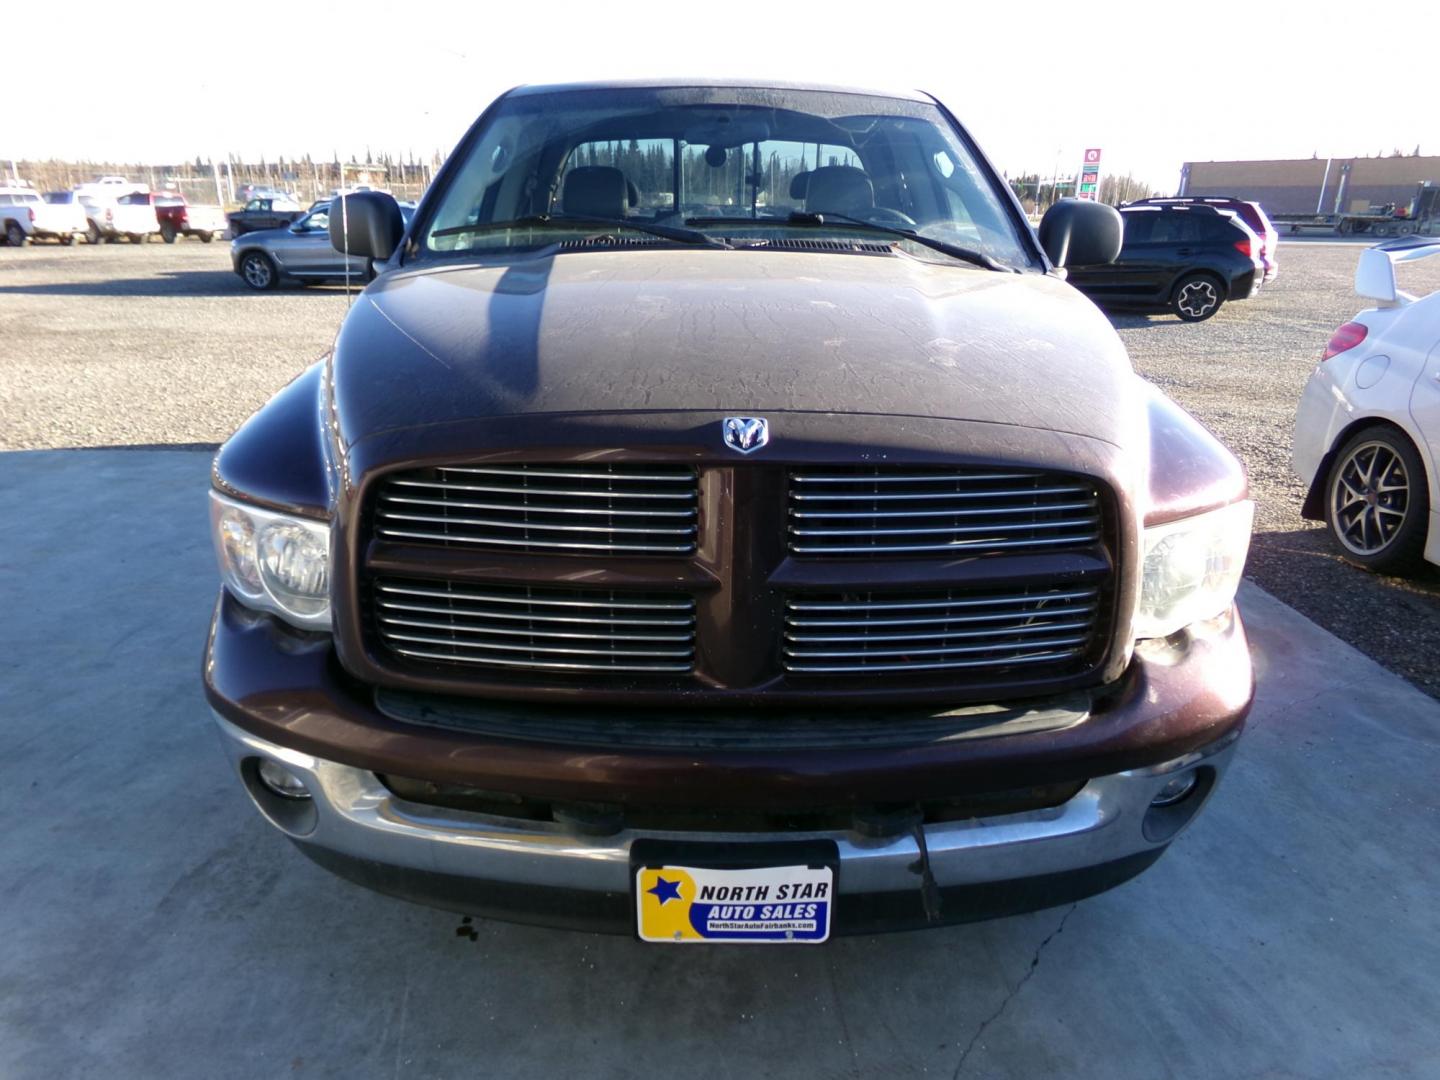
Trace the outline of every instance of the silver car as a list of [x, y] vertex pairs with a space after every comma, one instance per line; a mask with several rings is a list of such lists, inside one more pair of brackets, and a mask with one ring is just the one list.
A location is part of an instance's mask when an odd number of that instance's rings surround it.
[[[245, 233], [232, 241], [231, 252], [234, 270], [246, 284], [257, 290], [274, 289], [285, 279], [303, 283], [342, 281], [346, 278], [347, 259], [332, 246], [329, 234], [329, 202], [321, 202], [287, 227]], [[350, 256], [348, 262], [350, 279], [360, 284], [368, 280], [370, 273], [368, 259]], [[401, 211], [407, 228], [414, 211], [414, 204], [401, 204]]]

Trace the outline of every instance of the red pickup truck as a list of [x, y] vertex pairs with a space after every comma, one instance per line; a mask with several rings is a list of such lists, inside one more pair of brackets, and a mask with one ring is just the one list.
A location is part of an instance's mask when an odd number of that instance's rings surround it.
[[223, 210], [217, 206], [195, 206], [189, 204], [183, 195], [171, 192], [156, 193], [151, 197], [159, 222], [161, 236], [166, 243], [174, 243], [179, 236], [198, 236], [202, 242], [209, 243], [218, 235], [225, 231], [227, 224]]

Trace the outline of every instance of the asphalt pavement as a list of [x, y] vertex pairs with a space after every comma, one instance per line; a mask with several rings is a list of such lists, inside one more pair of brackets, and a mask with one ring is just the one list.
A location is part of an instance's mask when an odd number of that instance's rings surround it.
[[1259, 698], [1235, 764], [1206, 812], [1151, 871], [1112, 892], [1068, 907], [971, 926], [776, 949], [668, 949], [624, 939], [472, 921], [367, 893], [314, 867], [258, 817], [222, 758], [201, 694], [199, 659], [216, 584], [205, 520], [207, 453], [134, 450], [0, 453], [0, 949], [0, 1076], [7, 1077], [779, 1077], [1430, 1078], [1440, 1075], [1440, 847], [1440, 705], [1252, 585], [1241, 594], [1259, 673]]

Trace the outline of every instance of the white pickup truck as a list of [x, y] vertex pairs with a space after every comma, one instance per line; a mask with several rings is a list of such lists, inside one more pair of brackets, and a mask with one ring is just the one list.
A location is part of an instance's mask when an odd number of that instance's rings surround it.
[[93, 188], [89, 191], [77, 190], [77, 195], [86, 212], [88, 227], [87, 231], [89, 243], [95, 244], [117, 240], [123, 236], [138, 245], [160, 231], [159, 222], [149, 194], [144, 192], [133, 192], [109, 198], [95, 192]]
[[0, 186], [0, 229], [8, 246], [19, 247], [33, 239], [54, 238], [65, 244], [72, 244], [76, 236], [85, 234], [87, 226], [86, 218], [78, 206], [51, 203], [32, 188], [21, 186]]

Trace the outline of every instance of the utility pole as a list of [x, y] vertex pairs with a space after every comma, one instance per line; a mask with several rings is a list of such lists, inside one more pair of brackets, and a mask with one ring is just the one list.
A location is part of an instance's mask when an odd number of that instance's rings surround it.
[[1061, 157], [1061, 149], [1057, 148], [1052, 174], [1051, 187], [1051, 197], [1050, 204], [1052, 205], [1057, 201], [1056, 197], [1058, 189], [1058, 173]]
[[1325, 193], [1333, 161], [1333, 157], [1327, 157], [1327, 161], [1322, 180], [1316, 206], [1315, 213], [1319, 216], [1323, 211], [1323, 205]]

